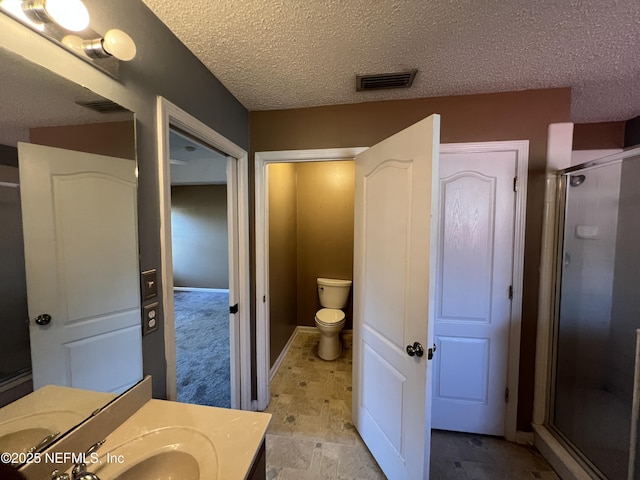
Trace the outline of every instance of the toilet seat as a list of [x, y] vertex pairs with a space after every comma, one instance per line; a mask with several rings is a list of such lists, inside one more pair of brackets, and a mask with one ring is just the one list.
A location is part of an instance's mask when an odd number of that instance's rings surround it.
[[327, 308], [323, 308], [316, 312], [315, 319], [319, 324], [330, 326], [338, 324], [345, 320], [345, 314], [342, 310], [336, 309]]

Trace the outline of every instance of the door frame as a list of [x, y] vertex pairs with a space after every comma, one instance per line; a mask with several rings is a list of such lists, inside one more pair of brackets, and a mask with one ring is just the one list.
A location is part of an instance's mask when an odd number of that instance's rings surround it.
[[237, 171], [227, 181], [228, 198], [233, 199], [230, 203], [233, 212], [228, 216], [229, 237], [235, 241], [229, 241], [230, 289], [236, 299], [230, 298], [230, 303], [238, 303], [240, 307], [234, 322], [230, 322], [230, 354], [231, 408], [251, 410], [251, 359], [250, 326], [251, 307], [250, 296], [250, 261], [248, 200], [249, 196], [248, 173], [248, 152], [164, 98], [158, 95], [157, 100], [158, 159], [160, 216], [161, 258], [161, 286], [163, 295], [164, 329], [164, 339], [166, 363], [166, 395], [169, 400], [177, 400], [175, 322], [174, 314], [171, 221], [171, 197], [169, 149], [169, 134], [171, 126], [177, 127], [237, 161], [228, 163], [227, 173]]
[[[269, 325], [269, 313], [268, 212], [269, 212], [266, 168], [270, 163], [349, 160], [369, 147], [343, 148], [255, 152], [255, 196], [254, 201], [256, 244], [256, 324], [257, 394], [258, 410], [264, 410], [267, 406], [270, 398], [269, 385], [270, 376]], [[511, 395], [506, 409], [504, 436], [508, 440], [514, 442], [527, 442], [529, 435], [517, 433], [517, 416], [523, 286], [524, 254], [529, 147], [529, 140], [512, 141], [472, 142], [440, 144], [440, 153], [516, 152], [516, 174], [518, 181], [515, 203], [513, 264], [513, 294], [509, 333], [507, 386]]]
[[370, 147], [348, 147], [342, 148], [255, 152], [255, 171], [254, 175], [255, 183], [254, 211], [255, 215], [256, 287], [255, 297], [256, 307], [256, 347], [257, 391], [257, 409], [261, 411], [267, 408], [270, 397], [270, 351], [269, 276], [269, 268], [268, 215], [269, 211], [268, 198], [268, 186], [267, 165], [274, 163], [291, 163], [354, 160], [356, 155], [368, 149]]
[[506, 406], [504, 436], [506, 440], [521, 443], [527, 443], [531, 434], [517, 432], [518, 389], [519, 379], [521, 327], [523, 292], [524, 253], [526, 220], [526, 211], [529, 147], [529, 140], [478, 142], [441, 144], [440, 153], [453, 154], [457, 153], [466, 154], [494, 152], [515, 152], [516, 158], [516, 169], [514, 183], [515, 198], [512, 265], [512, 278], [513, 294], [509, 324], [509, 331], [506, 386], [509, 390], [509, 400]]

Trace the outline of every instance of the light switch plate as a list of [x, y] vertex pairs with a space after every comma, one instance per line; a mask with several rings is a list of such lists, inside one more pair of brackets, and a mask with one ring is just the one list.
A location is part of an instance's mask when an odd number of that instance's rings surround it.
[[150, 304], [143, 306], [143, 314], [142, 335], [144, 336], [157, 330], [159, 325], [160, 320], [158, 312], [158, 301]]
[[156, 297], [158, 293], [157, 278], [157, 273], [156, 269], [153, 269], [142, 272], [142, 283], [143, 301], [152, 299]]

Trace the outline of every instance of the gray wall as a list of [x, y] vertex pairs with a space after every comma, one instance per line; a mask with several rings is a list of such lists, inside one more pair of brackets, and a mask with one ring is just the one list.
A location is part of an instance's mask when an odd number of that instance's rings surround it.
[[171, 211], [173, 267], [174, 286], [183, 287], [229, 289], [227, 198], [227, 185], [196, 185], [194, 186], [171, 186]]
[[[160, 268], [160, 233], [156, 136], [156, 95], [161, 95], [240, 146], [248, 150], [248, 112], [230, 93], [140, 0], [114, 0], [107, 2], [100, 0], [86, 0], [86, 4], [95, 20], [95, 28], [104, 31], [116, 25], [133, 36], [139, 53], [135, 60], [121, 65], [121, 78], [123, 83], [142, 104], [136, 112], [137, 126], [137, 145], [139, 169], [139, 233], [141, 270]], [[164, 333], [162, 329], [143, 338], [143, 351], [144, 373], [153, 375], [153, 393], [155, 397], [164, 397], [166, 390], [166, 364], [164, 354]], [[162, 306], [162, 298], [157, 299]]]
[[[51, 44], [35, 33], [6, 18], [0, 18], [0, 46], [5, 46], [31, 60], [128, 108], [136, 113], [136, 133], [139, 173], [139, 237], [141, 270], [160, 268], [160, 223], [159, 219], [156, 117], [157, 95], [161, 95], [243, 148], [248, 149], [248, 112], [230, 93], [147, 8], [141, 0], [84, 0], [91, 16], [91, 29], [102, 33], [111, 28], [119, 28], [129, 33], [136, 43], [138, 54], [132, 62], [121, 64], [119, 83], [63, 50]], [[153, 396], [163, 398], [166, 392], [166, 369], [162, 315], [160, 310], [160, 330], [143, 338], [144, 373], [153, 375]], [[156, 299], [162, 306], [162, 297]]]

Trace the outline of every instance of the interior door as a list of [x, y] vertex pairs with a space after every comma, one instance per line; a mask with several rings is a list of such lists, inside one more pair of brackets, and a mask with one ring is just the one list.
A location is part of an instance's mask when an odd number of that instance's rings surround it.
[[440, 152], [440, 202], [435, 325], [435, 335], [438, 355], [434, 363], [433, 428], [501, 436], [505, 434], [507, 371], [511, 310], [510, 287], [512, 283], [514, 235], [515, 196], [513, 180], [516, 175], [517, 158], [515, 151], [448, 153]]
[[18, 147], [24, 237], [31, 350], [34, 388], [52, 384], [109, 392], [121, 392], [142, 378], [141, 324], [137, 233], [136, 166], [134, 161], [36, 145], [20, 143]]
[[[354, 373], [353, 420], [360, 434], [387, 477], [391, 480], [429, 478], [430, 429], [431, 369], [427, 351], [432, 334], [432, 302], [434, 283], [434, 238], [437, 216], [437, 185], [440, 116], [432, 115], [374, 146], [356, 157], [354, 275]], [[415, 354], [421, 345], [424, 356]], [[411, 347], [413, 356], [408, 355], [407, 346]]]

